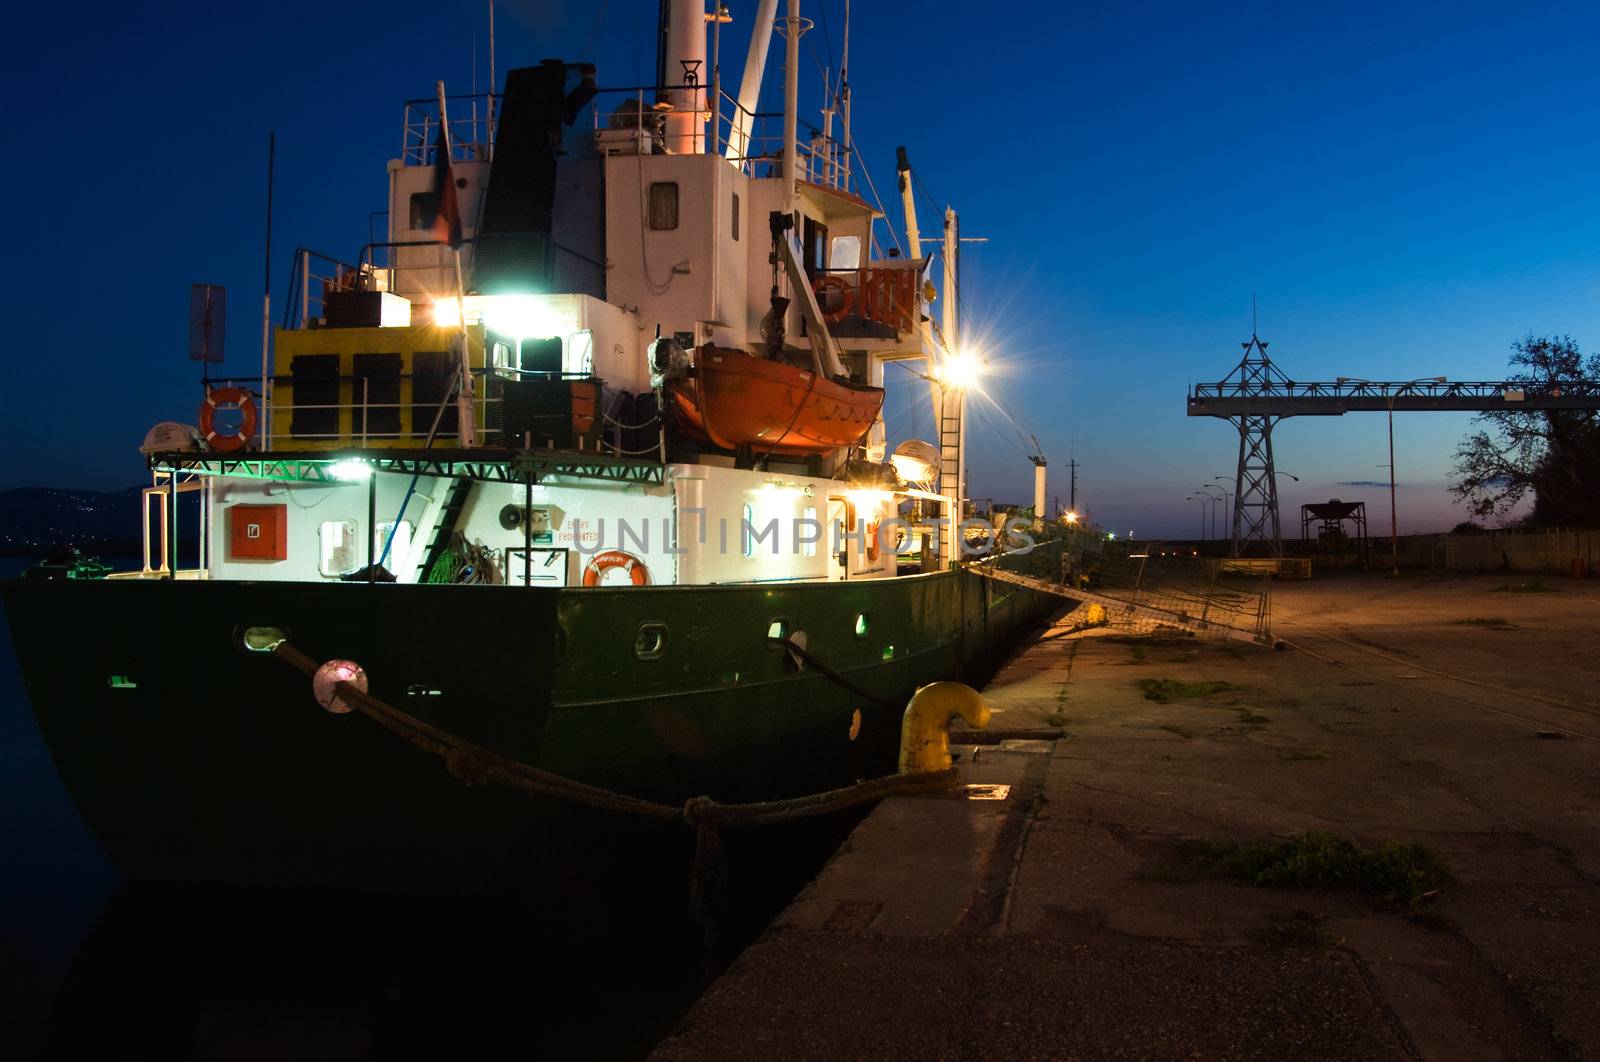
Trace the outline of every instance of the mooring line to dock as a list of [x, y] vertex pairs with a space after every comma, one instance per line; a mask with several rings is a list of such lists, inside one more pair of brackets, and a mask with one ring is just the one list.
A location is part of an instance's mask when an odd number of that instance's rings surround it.
[[[693, 826], [745, 825], [749, 826], [779, 824], [852, 807], [895, 793], [936, 791], [950, 788], [956, 780], [956, 769], [898, 774], [862, 781], [849, 786], [800, 797], [754, 803], [722, 804], [706, 796], [692, 798], [679, 807], [597, 787], [529, 765], [444, 731], [382, 701], [349, 681], [336, 683], [338, 694], [370, 719], [422, 750], [443, 760], [449, 773], [467, 785], [493, 783], [534, 795], [566, 800], [602, 810], [626, 813], [662, 821], [678, 821]], [[284, 641], [273, 650], [280, 659], [308, 676], [314, 676], [320, 666], [315, 660]]]
[[[1335, 666], [1411, 691], [1418, 691], [1461, 704], [1477, 710], [1560, 732], [1591, 741], [1600, 742], [1600, 736], [1566, 726], [1485, 705], [1457, 695], [1407, 682], [1324, 655], [1286, 638], [1279, 637], [1280, 641], [1296, 650]], [[1513, 696], [1525, 696], [1519, 693], [1466, 679], [1394, 657], [1389, 657], [1409, 667], [1416, 667], [1452, 681], [1461, 681]], [[1341, 642], [1345, 640], [1306, 627], [1310, 633]], [[1543, 702], [1566, 710], [1583, 711], [1566, 705]]]
[[[495, 784], [528, 795], [572, 802], [598, 810], [634, 815], [666, 823], [679, 822], [695, 830], [694, 855], [688, 890], [691, 911], [704, 930], [706, 955], [714, 953], [717, 912], [727, 876], [719, 833], [719, 827], [778, 825], [836, 812], [898, 794], [937, 792], [953, 789], [958, 781], [958, 769], [907, 771], [801, 797], [754, 803], [722, 804], [707, 796], [694, 796], [678, 807], [590, 785], [534, 767], [444, 731], [384, 702], [353, 682], [343, 679], [332, 684], [337, 696], [371, 720], [425, 753], [440, 758], [449, 774], [465, 785]], [[314, 679], [323, 665], [285, 641], [276, 644], [272, 652], [289, 666]]]

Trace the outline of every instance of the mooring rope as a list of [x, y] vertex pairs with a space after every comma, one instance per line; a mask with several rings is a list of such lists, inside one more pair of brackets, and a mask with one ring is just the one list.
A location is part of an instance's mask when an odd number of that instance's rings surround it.
[[781, 638], [770, 638], [769, 644], [781, 645], [812, 666], [821, 674], [848, 691], [864, 699], [883, 707], [893, 709], [897, 707], [894, 703], [870, 693], [827, 664], [811, 652], [791, 635], [787, 635]]
[[[782, 823], [853, 807], [899, 792], [926, 792], [950, 788], [956, 778], [956, 769], [891, 775], [805, 796], [764, 802], [724, 804], [705, 796], [692, 798], [680, 807], [593, 786], [537, 768], [461, 738], [421, 720], [344, 681], [336, 684], [339, 695], [364, 715], [421, 750], [442, 759], [451, 774], [466, 785], [493, 784], [535, 795], [567, 800], [602, 810], [636, 815], [662, 821], [680, 821], [690, 825], [768, 825]], [[310, 677], [316, 675], [319, 663], [285, 641], [273, 650], [281, 660]]]
[[[680, 807], [593, 786], [534, 767], [449, 733], [387, 703], [350, 682], [342, 680], [334, 685], [339, 695], [363, 715], [424, 752], [441, 759], [450, 774], [465, 785], [493, 784], [534, 796], [568, 801], [600, 810], [633, 815], [664, 822], [682, 822], [695, 831], [694, 861], [688, 888], [691, 910], [703, 929], [707, 957], [714, 951], [717, 913], [726, 887], [726, 864], [718, 831], [720, 826], [756, 826], [789, 823], [854, 807], [897, 793], [934, 792], [953, 788], [957, 778], [956, 768], [892, 775], [802, 797], [755, 803], [722, 804], [705, 795], [689, 799]], [[320, 667], [316, 661], [285, 641], [275, 646], [274, 654], [294, 669], [314, 678]]]

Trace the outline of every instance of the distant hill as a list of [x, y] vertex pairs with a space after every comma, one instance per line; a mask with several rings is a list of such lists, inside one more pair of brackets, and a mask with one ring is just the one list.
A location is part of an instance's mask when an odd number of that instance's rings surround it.
[[72, 545], [87, 553], [114, 556], [138, 555], [142, 549], [139, 533], [141, 486], [112, 492], [44, 487], [26, 487], [0, 491], [0, 555], [20, 556], [41, 555], [60, 545]]

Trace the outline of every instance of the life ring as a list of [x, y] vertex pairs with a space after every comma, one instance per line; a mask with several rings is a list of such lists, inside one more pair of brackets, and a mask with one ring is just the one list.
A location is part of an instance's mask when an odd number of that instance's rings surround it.
[[[816, 278], [812, 285], [824, 320], [829, 323], [835, 323], [848, 316], [854, 307], [854, 289], [844, 277], [832, 274], [826, 274]], [[839, 307], [831, 312], [823, 306], [823, 297], [826, 291], [837, 291], [839, 295]]]
[[[217, 452], [230, 452], [244, 447], [255, 432], [257, 421], [256, 407], [248, 392], [244, 388], [229, 386], [209, 390], [198, 411], [199, 430], [206, 444]], [[236, 405], [240, 410], [242, 422], [236, 433], [219, 435], [215, 427], [215, 413], [218, 405]]]
[[620, 568], [628, 575], [633, 586], [646, 586], [651, 584], [647, 567], [640, 558], [621, 550], [608, 550], [598, 554], [590, 560], [583, 572], [583, 586], [588, 587], [601, 586], [601, 581], [607, 571]]

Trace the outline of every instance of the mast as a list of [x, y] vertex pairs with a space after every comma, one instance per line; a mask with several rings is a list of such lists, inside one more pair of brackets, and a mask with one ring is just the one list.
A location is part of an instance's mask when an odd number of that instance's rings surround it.
[[760, 89], [769, 49], [777, 7], [777, 0], [760, 0], [752, 27], [751, 40], [742, 74], [737, 105], [733, 115], [725, 155], [728, 159], [742, 163], [748, 153], [751, 119], [759, 104]]
[[802, 20], [799, 13], [799, 0], [785, 0], [785, 88], [783, 166], [785, 184], [784, 211], [792, 213], [796, 194], [796, 183], [798, 179], [798, 163], [797, 140], [799, 41], [802, 31]]
[[908, 242], [908, 250], [911, 258], [919, 260], [922, 256], [920, 233], [917, 221], [913, 191], [911, 185], [911, 171], [905, 146], [901, 146], [896, 148], [897, 160], [897, 182], [901, 200]]
[[853, 169], [853, 145], [851, 137], [851, 101], [848, 74], [850, 31], [850, 1], [844, 0], [844, 23], [839, 88], [839, 104], [842, 126], [842, 136], [841, 147], [845, 162], [845, 192], [851, 191], [849, 177]]
[[492, 162], [494, 145], [494, 102], [496, 85], [494, 1], [489, 0], [488, 7], [489, 51], [489, 81], [487, 103], [484, 158]]
[[[452, 247], [452, 253], [457, 290], [457, 307], [461, 308], [458, 313], [460, 354], [459, 361], [460, 383], [457, 397], [459, 442], [463, 448], [473, 448], [478, 444], [474, 418], [474, 385], [470, 362], [470, 342], [465, 310], [464, 282], [460, 248]], [[438, 80], [436, 86], [441, 126], [443, 131], [442, 148], [447, 152], [451, 151], [444, 80]], [[451, 172], [447, 163], [446, 172]]]
[[261, 403], [259, 437], [259, 447], [265, 451], [270, 435], [269, 419], [270, 407], [268, 400], [270, 323], [271, 315], [271, 256], [275, 143], [275, 131], [269, 131], [269, 144], [267, 170], [264, 270], [264, 290], [261, 347]]

